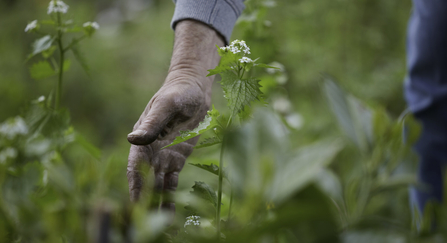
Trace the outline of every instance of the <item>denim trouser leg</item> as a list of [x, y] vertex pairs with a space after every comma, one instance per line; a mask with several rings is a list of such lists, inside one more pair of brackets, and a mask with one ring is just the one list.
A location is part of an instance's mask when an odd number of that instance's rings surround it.
[[416, 205], [420, 212], [422, 212], [424, 207], [428, 201], [434, 201], [441, 202], [443, 197], [443, 175], [446, 168], [447, 160], [447, 102], [437, 102], [439, 103], [423, 111], [416, 114], [417, 119], [420, 121], [423, 127], [422, 133], [414, 148], [419, 156], [418, 180], [425, 186], [418, 189], [412, 187], [410, 196], [413, 204]]
[[424, 189], [412, 188], [410, 197], [413, 203], [422, 211], [427, 201], [432, 200], [441, 201], [443, 196], [443, 177], [444, 169], [447, 159], [447, 0], [413, 0], [413, 12], [408, 27], [407, 50], [407, 65], [408, 73], [405, 85], [405, 95], [409, 108], [416, 116], [423, 126], [422, 134], [414, 148], [420, 159], [418, 177], [421, 182], [428, 186]]

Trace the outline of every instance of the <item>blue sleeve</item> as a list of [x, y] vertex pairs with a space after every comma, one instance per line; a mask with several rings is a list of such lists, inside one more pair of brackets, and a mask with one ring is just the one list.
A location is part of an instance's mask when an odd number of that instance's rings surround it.
[[220, 34], [224, 37], [226, 44], [228, 44], [236, 21], [241, 14], [245, 7], [242, 0], [174, 0], [176, 4], [174, 15], [170, 25], [174, 30], [176, 25], [180, 20], [191, 19], [196, 20], [204, 23], [215, 29]]

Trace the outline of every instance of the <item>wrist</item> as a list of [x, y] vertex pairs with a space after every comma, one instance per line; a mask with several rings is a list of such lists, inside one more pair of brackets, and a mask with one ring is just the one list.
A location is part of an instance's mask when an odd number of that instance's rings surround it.
[[[170, 67], [168, 73], [174, 73], [180, 71], [190, 76], [203, 77], [205, 78], [208, 73], [207, 70], [215, 68], [221, 59], [216, 50], [216, 46], [223, 46], [224, 42], [222, 38], [215, 30], [200, 22], [192, 20], [183, 20], [177, 24], [175, 32], [175, 40]], [[208, 77], [210, 81], [215, 77]]]

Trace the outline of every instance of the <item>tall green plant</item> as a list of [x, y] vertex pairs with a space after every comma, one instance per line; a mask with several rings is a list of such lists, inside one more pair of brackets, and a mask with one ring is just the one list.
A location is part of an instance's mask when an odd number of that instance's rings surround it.
[[[200, 135], [209, 130], [213, 129], [215, 135], [200, 143], [196, 148], [201, 148], [211, 146], [217, 144], [221, 144], [219, 167], [217, 170], [218, 176], [218, 190], [216, 216], [216, 225], [218, 238], [220, 239], [221, 231], [221, 221], [222, 189], [224, 174], [223, 170], [224, 166], [223, 158], [225, 146], [226, 132], [230, 127], [235, 117], [238, 116], [242, 119], [246, 118], [248, 114], [246, 107], [250, 105], [253, 101], [262, 99], [262, 93], [260, 89], [259, 80], [251, 75], [250, 70], [255, 67], [266, 68], [276, 68], [262, 63], [256, 63], [257, 59], [253, 60], [247, 56], [251, 54], [250, 49], [243, 40], [235, 40], [228, 46], [217, 48], [218, 53], [221, 57], [221, 61], [217, 67], [209, 71], [208, 76], [220, 74], [222, 78], [220, 82], [224, 93], [230, 113], [228, 118], [220, 115], [220, 112], [213, 107], [208, 113], [203, 121], [194, 129], [190, 131], [180, 131], [181, 135], [176, 138], [168, 147], [185, 141], [192, 138]], [[209, 171], [209, 167], [199, 166], [198, 167]]]
[[[32, 44], [32, 51], [27, 58], [30, 59], [39, 54], [43, 59], [33, 64], [30, 68], [30, 73], [31, 77], [37, 80], [55, 76], [57, 76], [55, 99], [52, 105], [55, 110], [59, 109], [61, 99], [63, 79], [63, 73], [68, 70], [70, 66], [70, 62], [66, 57], [67, 51], [72, 51], [76, 60], [80, 63], [84, 70], [88, 73], [88, 67], [84, 59], [78, 49], [78, 44], [87, 37], [92, 36], [99, 27], [98, 23], [94, 22], [86, 22], [81, 26], [76, 24], [73, 20], [64, 18], [65, 14], [68, 12], [69, 6], [60, 0], [51, 0], [48, 7], [47, 13], [51, 19], [41, 21], [35, 20], [31, 21], [25, 28], [25, 32], [34, 33], [41, 36]], [[69, 43], [65, 40], [69, 33], [83, 33], [82, 35], [73, 37]]]

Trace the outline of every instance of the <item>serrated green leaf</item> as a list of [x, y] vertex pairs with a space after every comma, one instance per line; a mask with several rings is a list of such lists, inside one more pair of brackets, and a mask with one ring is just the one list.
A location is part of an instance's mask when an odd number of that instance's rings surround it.
[[33, 49], [32, 54], [28, 57], [31, 57], [35, 55], [51, 48], [52, 44], [54, 40], [50, 35], [47, 35], [43, 37], [36, 40], [32, 45]]
[[194, 186], [192, 188], [194, 189], [190, 193], [210, 203], [215, 207], [217, 207], [217, 196], [214, 190], [207, 184], [203, 182], [198, 182], [196, 181]]
[[228, 106], [230, 109], [232, 114], [235, 115], [242, 111], [245, 106], [250, 104], [253, 100], [259, 99], [259, 97], [262, 93], [260, 89], [259, 80], [254, 78], [242, 79], [238, 79], [237, 75], [232, 72], [228, 71], [223, 73], [222, 72], [222, 77], [221, 84], [223, 88], [225, 96], [228, 102]]
[[217, 137], [210, 137], [212, 138], [207, 138], [203, 141], [198, 144], [200, 145], [197, 145], [193, 148], [199, 149], [197, 148], [202, 148], [207, 147], [221, 143], [221, 140]]
[[90, 71], [86, 61], [82, 53], [81, 53], [76, 45], [75, 45], [70, 48], [71, 49], [73, 53], [75, 58], [81, 66], [86, 73], [88, 76]]
[[[210, 165], [202, 164], [196, 163], [198, 164], [188, 163], [191, 165], [204, 170], [209, 172], [213, 174], [218, 176], [219, 174], [219, 167], [216, 165], [212, 163]], [[223, 175], [226, 179], [227, 178], [227, 174], [224, 168]]]
[[51, 66], [49, 62], [45, 61], [40, 61], [36, 63], [35, 63], [30, 67], [29, 71], [32, 78], [37, 80], [49, 77], [55, 75], [56, 73]]
[[218, 66], [215, 68], [210, 70], [206, 70], [210, 72], [209, 73], [207, 76], [207, 77], [210, 76], [221, 73], [225, 71], [230, 70], [231, 68], [227, 66]]
[[172, 143], [162, 148], [163, 149], [180, 143], [183, 142], [200, 135], [207, 131], [216, 127], [220, 125], [217, 119], [220, 115], [219, 111], [214, 108], [214, 106], [213, 105], [212, 110], [208, 111], [203, 121], [199, 123], [198, 127], [192, 130], [188, 131], [180, 131], [180, 136], [177, 136]]

